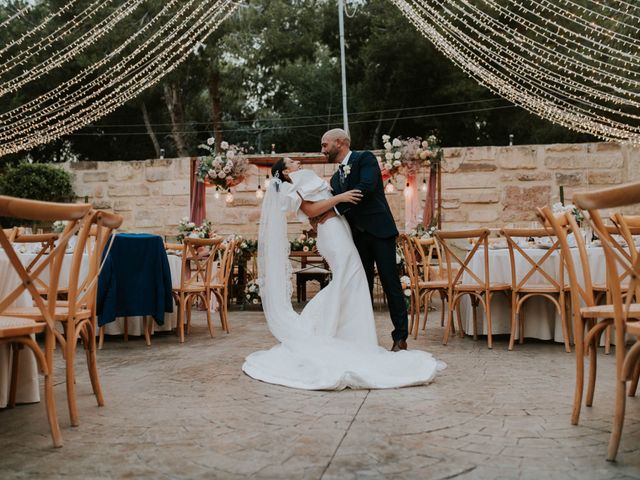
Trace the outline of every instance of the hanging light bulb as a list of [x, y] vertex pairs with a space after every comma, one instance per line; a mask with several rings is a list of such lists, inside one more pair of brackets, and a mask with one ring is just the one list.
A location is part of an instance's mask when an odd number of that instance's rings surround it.
[[230, 189], [229, 189], [226, 194], [225, 199], [226, 203], [232, 203], [234, 199], [233, 195]]
[[391, 181], [391, 179], [389, 179], [386, 186], [385, 187], [385, 192], [388, 193], [393, 193], [395, 190], [395, 188]]
[[264, 197], [264, 192], [259, 184], [258, 187], [256, 191], [256, 197], [259, 201], [260, 200]]
[[266, 178], [264, 183], [265, 189], [265, 190], [269, 187], [270, 181], [270, 177], [267, 173]]
[[427, 184], [426, 179], [423, 179], [422, 186], [421, 185], [421, 190], [422, 192], [426, 192], [427, 190]]
[[412, 195], [412, 190], [410, 185], [408, 181], [405, 186], [404, 193], [405, 196], [408, 197]]
[[214, 197], [216, 200], [220, 198], [220, 193], [217, 187], [216, 187], [214, 195]]

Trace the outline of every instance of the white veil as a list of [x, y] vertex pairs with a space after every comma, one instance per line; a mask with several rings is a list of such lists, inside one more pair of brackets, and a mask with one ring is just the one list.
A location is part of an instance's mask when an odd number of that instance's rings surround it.
[[294, 310], [291, 303], [292, 285], [292, 272], [289, 256], [290, 249], [287, 234], [286, 194], [292, 189], [291, 184], [282, 182], [274, 178], [269, 187], [263, 200], [258, 239], [258, 284], [264, 312], [270, 331], [281, 342], [306, 335], [304, 329], [299, 320], [299, 316]]

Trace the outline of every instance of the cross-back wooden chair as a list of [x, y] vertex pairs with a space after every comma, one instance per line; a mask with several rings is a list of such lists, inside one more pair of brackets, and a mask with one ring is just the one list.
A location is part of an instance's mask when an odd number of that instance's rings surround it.
[[[448, 318], [443, 339], [443, 344], [447, 344], [449, 335], [453, 325], [453, 312], [462, 298], [466, 295], [470, 297], [473, 310], [473, 331], [474, 339], [477, 339], [477, 306], [482, 305], [487, 321], [487, 338], [488, 348], [492, 348], [492, 334], [491, 299], [496, 292], [506, 293], [510, 288], [509, 284], [490, 281], [488, 238], [490, 230], [485, 228], [480, 229], [453, 231], [436, 231], [436, 236], [444, 252], [447, 265], [458, 264], [460, 268], [457, 271], [451, 268], [447, 268], [448, 284]], [[457, 240], [471, 241], [471, 247], [462, 260], [458, 254], [453, 243]], [[483, 272], [479, 276], [470, 267], [470, 263], [479, 251], [483, 257]], [[464, 335], [462, 324], [459, 320], [460, 337]]]
[[14, 242], [15, 238], [20, 232], [21, 231], [20, 227], [14, 227], [10, 228], [2, 229], [5, 236], [10, 243]]
[[[77, 409], [75, 363], [78, 338], [82, 339], [87, 361], [87, 366], [92, 387], [98, 406], [104, 406], [104, 399], [98, 375], [96, 352], [96, 336], [97, 332], [96, 311], [96, 299], [98, 278], [103, 258], [102, 253], [111, 237], [112, 232], [120, 226], [123, 220], [121, 216], [95, 209], [87, 215], [78, 233], [75, 247], [71, 259], [66, 292], [66, 300], [57, 300], [55, 304], [54, 319], [63, 325], [64, 336], [58, 340], [64, 349], [66, 372], [66, 383], [70, 420], [72, 426], [79, 426], [79, 417]], [[33, 318], [39, 321], [45, 321], [34, 306], [9, 309], [11, 314], [18, 317]], [[86, 245], [93, 230], [94, 236], [94, 247], [90, 255], [87, 255]], [[81, 266], [87, 262], [85, 276]]]
[[221, 325], [226, 333], [230, 332], [228, 320], [229, 287], [231, 275], [233, 270], [234, 258], [237, 241], [235, 239], [228, 241], [223, 250], [219, 250], [219, 264], [215, 276], [212, 267], [205, 282], [207, 289], [206, 295], [209, 299], [213, 294], [218, 302]]
[[[640, 375], [640, 304], [632, 302], [634, 298], [640, 298], [640, 261], [636, 252], [627, 257], [617, 248], [600, 215], [599, 210], [617, 208], [640, 203], [640, 182], [629, 184], [603, 190], [578, 193], [573, 196], [574, 204], [589, 213], [589, 221], [600, 237], [605, 255], [610, 296], [612, 304], [607, 306], [615, 327], [616, 349], [616, 363], [615, 374], [616, 396], [612, 429], [607, 454], [607, 460], [614, 461], [619, 447], [624, 422], [627, 392], [630, 397], [635, 395]], [[629, 270], [631, 279], [628, 295], [624, 295], [620, 280], [620, 270]], [[623, 230], [630, 234], [630, 226], [625, 220], [624, 216], [620, 215], [616, 218]], [[635, 336], [635, 341], [629, 349], [626, 348], [627, 335]], [[631, 253], [636, 249], [631, 235], [628, 240]]]
[[[576, 360], [576, 380], [572, 413], [571, 418], [571, 424], [577, 425], [579, 419], [584, 391], [584, 356], [589, 355], [589, 375], [585, 405], [592, 406], [594, 397], [597, 369], [597, 349], [602, 334], [613, 322], [614, 313], [612, 304], [598, 305], [596, 301], [596, 293], [593, 286], [588, 255], [579, 227], [573, 215], [569, 213], [554, 215], [548, 207], [538, 210], [539, 215], [547, 227], [551, 227], [560, 241], [567, 274], [569, 278]], [[568, 236], [571, 232], [575, 238], [575, 242], [580, 270], [576, 269], [576, 262], [568, 241]]]
[[[206, 312], [208, 326], [211, 337], [215, 336], [211, 319], [209, 294], [206, 280], [209, 276], [218, 247], [222, 243], [222, 238], [204, 239], [186, 237], [183, 242], [181, 252], [181, 264], [180, 285], [173, 288], [173, 297], [178, 308], [177, 331], [180, 343], [184, 343], [184, 324], [186, 311], [187, 332], [190, 332], [192, 303], [197, 298], [202, 299]], [[175, 245], [167, 244], [166, 249], [175, 249]], [[205, 248], [204, 254], [198, 251]]]
[[[57, 246], [47, 255], [41, 257], [39, 263], [28, 273], [3, 230], [0, 234], [0, 242], [13, 268], [21, 279], [21, 283], [8, 294], [0, 303], [0, 342], [10, 344], [13, 350], [12, 375], [9, 405], [14, 406], [15, 400], [16, 382], [19, 368], [17, 351], [25, 346], [33, 352], [40, 369], [44, 376], [44, 391], [47, 414], [54, 446], [59, 447], [63, 445], [57, 417], [53, 387], [53, 355], [56, 339], [62, 337], [56, 332], [55, 321], [58, 281], [66, 247], [71, 237], [81, 228], [82, 220], [91, 215], [91, 204], [61, 204], [28, 200], [1, 196], [0, 201], [0, 216], [46, 221], [67, 220], [66, 226], [58, 241]], [[9, 308], [25, 291], [30, 294], [34, 302], [36, 315], [32, 317], [18, 317], [8, 314]], [[46, 300], [41, 296], [36, 287], [36, 281], [46, 269], [50, 280], [48, 282], [49, 293]], [[44, 333], [44, 349], [40, 348], [31, 336], [38, 333]]]
[[[512, 281], [511, 288], [511, 322], [509, 350], [513, 350], [517, 330], [519, 330], [519, 344], [524, 343], [525, 317], [523, 306], [528, 299], [535, 297], [541, 297], [550, 301], [555, 307], [561, 319], [565, 350], [571, 352], [570, 340], [571, 332], [566, 300], [568, 287], [565, 282], [562, 253], [559, 241], [556, 236], [544, 229], [518, 229], [506, 228], [499, 231], [506, 240], [509, 251]], [[548, 238], [552, 241], [550, 246], [540, 258], [535, 259], [522, 248], [521, 244], [529, 238], [539, 239]], [[556, 255], [560, 255], [560, 267], [556, 278], [554, 272], [554, 260]], [[516, 256], [521, 257], [525, 262], [522, 269], [518, 272]]]

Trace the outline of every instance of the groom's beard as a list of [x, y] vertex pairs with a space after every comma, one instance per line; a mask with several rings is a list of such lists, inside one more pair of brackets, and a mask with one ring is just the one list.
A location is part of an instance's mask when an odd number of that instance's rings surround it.
[[327, 157], [328, 163], [336, 163], [336, 158], [338, 154], [338, 152], [336, 151], [331, 151], [327, 153]]

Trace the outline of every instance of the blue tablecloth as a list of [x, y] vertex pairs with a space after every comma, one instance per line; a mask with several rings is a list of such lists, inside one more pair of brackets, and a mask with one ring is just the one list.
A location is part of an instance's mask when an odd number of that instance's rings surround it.
[[113, 321], [118, 317], [152, 315], [159, 325], [164, 324], [164, 313], [173, 311], [172, 285], [170, 268], [162, 239], [159, 235], [145, 234], [129, 234], [121, 233], [116, 235], [112, 246], [99, 277], [97, 299], [98, 325], [102, 326]]

